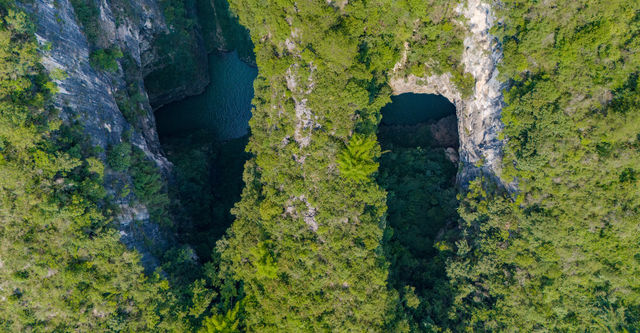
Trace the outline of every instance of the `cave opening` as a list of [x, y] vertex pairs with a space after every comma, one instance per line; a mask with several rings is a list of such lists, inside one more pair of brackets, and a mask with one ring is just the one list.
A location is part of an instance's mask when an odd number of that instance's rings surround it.
[[390, 263], [389, 282], [400, 294], [407, 313], [415, 317], [415, 322], [425, 322], [431, 320], [442, 322], [447, 321], [445, 308], [451, 303], [451, 293], [445, 271], [446, 251], [445, 239], [450, 239], [458, 217], [455, 179], [458, 168], [458, 137], [456, 111], [455, 106], [442, 96], [438, 95], [408, 93], [391, 97], [392, 101], [382, 109], [382, 120], [378, 128], [378, 138], [383, 151], [377, 181], [387, 192], [387, 209], [384, 243], [385, 253]]
[[171, 181], [170, 194], [175, 204], [173, 209], [177, 234], [180, 242], [191, 246], [203, 262], [209, 261], [217, 240], [221, 238], [233, 221], [230, 210], [240, 197], [244, 185], [242, 178], [244, 163], [249, 158], [244, 148], [248, 142], [253, 93], [253, 82], [257, 75], [257, 68], [240, 58], [237, 51], [224, 53], [216, 52], [209, 55], [209, 69], [210, 83], [203, 93], [164, 106], [155, 111], [157, 127], [161, 143], [168, 159], [174, 164], [174, 174]]

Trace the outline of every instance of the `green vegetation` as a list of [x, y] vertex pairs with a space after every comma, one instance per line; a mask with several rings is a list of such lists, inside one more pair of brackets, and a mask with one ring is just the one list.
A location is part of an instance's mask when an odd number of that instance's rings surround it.
[[233, 14], [229, 8], [229, 2], [226, 0], [196, 0], [196, 10], [198, 19], [198, 23], [201, 29], [208, 52], [212, 52], [219, 48], [227, 51], [236, 50], [240, 58], [249, 63], [255, 64], [255, 56], [253, 52], [253, 45], [248, 30], [238, 22], [238, 17]]
[[146, 114], [146, 110], [141, 107], [141, 103], [146, 102], [146, 97], [139, 92], [141, 90], [137, 84], [132, 84], [127, 87], [126, 91], [119, 91], [116, 95], [116, 99], [118, 108], [129, 123], [133, 125], [137, 125], [140, 118]]
[[123, 57], [123, 54], [121, 50], [117, 48], [111, 48], [109, 49], [101, 49], [94, 51], [90, 54], [90, 62], [93, 67], [99, 70], [110, 72], [117, 72], [119, 68], [117, 60]]
[[200, 52], [196, 20], [189, 12], [194, 11], [195, 0], [160, 0], [159, 4], [163, 10], [164, 16], [169, 29], [168, 33], [155, 36], [153, 47], [155, 52], [160, 55], [155, 65], [156, 69], [144, 78], [145, 86], [150, 95], [156, 95], [171, 88], [186, 87], [193, 83], [194, 78], [199, 77], [202, 69], [197, 66], [206, 66], [206, 60]]
[[[230, 6], [242, 24], [249, 29], [259, 71], [240, 197], [239, 164], [244, 163], [244, 139], [214, 146], [204, 134], [168, 141], [168, 155], [176, 165], [175, 179], [168, 189], [156, 165], [127, 140], [107, 149], [107, 172], [116, 171], [115, 182], [130, 177], [134, 196], [148, 207], [154, 220], [169, 223], [170, 211], [178, 223], [172, 228], [179, 240], [160, 253], [161, 270], [145, 274], [140, 264], [140, 255], [126, 249], [113, 227], [114, 206], [104, 187], [105, 167], [77, 123], [61, 124], [50, 102], [56, 88], [40, 65], [34, 28], [11, 1], [0, 0], [0, 331], [66, 331], [199, 332], [640, 332], [640, 4], [637, 1], [496, 1], [491, 6], [500, 20], [493, 31], [505, 50], [500, 72], [506, 83], [503, 138], [507, 139], [502, 178], [517, 182], [518, 191], [511, 193], [481, 176], [458, 194], [452, 182], [457, 169], [427, 138], [378, 132], [380, 108], [390, 100], [389, 76], [408, 44], [407, 62], [401, 70], [418, 75], [450, 73], [464, 95], [471, 91], [473, 80], [461, 67], [464, 29], [455, 4], [444, 0], [278, 1], [230, 0]], [[195, 56], [197, 23], [190, 10], [204, 6], [200, 1], [160, 0], [171, 32], [157, 37], [157, 52], [168, 56], [169, 64], [145, 79], [156, 90], [187, 82], [198, 69]], [[129, 121], [143, 112], [139, 86], [128, 81], [117, 102]], [[90, 41], [98, 38], [93, 1], [71, 1]], [[93, 52], [92, 65], [105, 71], [118, 71], [118, 53]], [[224, 237], [218, 238], [233, 219], [226, 209], [239, 198], [232, 211], [236, 218]]]
[[[398, 292], [395, 288], [411, 283], [400, 279], [390, 288], [388, 272], [390, 267], [382, 245], [386, 207], [385, 193], [374, 181], [381, 149], [375, 140], [380, 108], [389, 101], [388, 73], [400, 59], [406, 40], [410, 45], [406, 70], [420, 74], [453, 71], [463, 91], [468, 91], [459, 61], [462, 53], [462, 29], [450, 23], [455, 15], [453, 5], [444, 1], [428, 1], [424, 4], [386, 1], [350, 2], [345, 6], [320, 2], [258, 2], [237, 0], [230, 3], [242, 23], [250, 30], [260, 71], [255, 84], [255, 108], [251, 122], [252, 135], [247, 149], [255, 156], [245, 166], [245, 191], [234, 212], [237, 218], [224, 241], [219, 243], [224, 269], [230, 269], [237, 280], [243, 281], [244, 291], [245, 326], [248, 331], [361, 331], [364, 327], [373, 331], [407, 331], [430, 316], [448, 317], [447, 309], [430, 310], [428, 295], [434, 287], [421, 280], [417, 292], [425, 301], [418, 307], [414, 298], [411, 304], [416, 307], [414, 319], [404, 313], [401, 297], [409, 297], [407, 292]], [[298, 124], [302, 107], [312, 111], [313, 124]], [[432, 17], [423, 17], [429, 7], [441, 11]], [[418, 32], [441, 31], [424, 39]], [[394, 248], [409, 246], [394, 239]], [[444, 279], [443, 267], [440, 261], [439, 279]]]
[[505, 61], [500, 71], [512, 86], [505, 94], [506, 107], [503, 112], [504, 136], [509, 139], [504, 164], [506, 168], [505, 178], [516, 177], [520, 191], [515, 201], [480, 183], [474, 184], [461, 210], [465, 237], [458, 244], [458, 257], [448, 266], [457, 291], [457, 302], [462, 308], [466, 325], [477, 330], [513, 331], [620, 331], [637, 332], [640, 319], [640, 261], [638, 256], [640, 191], [634, 175], [639, 162], [640, 104], [638, 100], [640, 61], [637, 51], [640, 46], [640, 3], [631, 1], [556, 1], [544, 4], [532, 1], [503, 1], [497, 16], [505, 18], [504, 24], [495, 29], [503, 44]]
[[366, 181], [370, 175], [377, 171], [379, 165], [376, 161], [380, 154], [373, 148], [377, 148], [377, 143], [375, 138], [368, 138], [361, 135], [354, 135], [346, 146], [340, 152], [336, 160], [341, 174], [345, 178], [357, 181], [361, 180]]
[[[222, 256], [222, 268], [231, 270], [244, 287], [245, 326], [248, 331], [361, 331], [364, 327], [373, 331], [397, 331], [410, 328], [400, 310], [399, 293], [387, 284], [389, 267], [382, 247], [386, 194], [374, 181], [380, 149], [375, 139], [380, 107], [390, 100], [386, 75], [400, 59], [404, 42], [412, 37], [420, 8], [404, 4], [397, 6], [387, 1], [349, 2], [344, 8], [324, 2], [273, 2], [231, 1], [231, 7], [250, 31], [254, 43], [259, 75], [255, 83], [255, 108], [251, 122], [252, 135], [247, 148], [254, 155], [245, 166], [245, 191], [234, 212], [237, 218], [226, 239], [218, 243]], [[416, 53], [450, 47], [457, 56], [435, 66], [441, 70], [457, 60], [462, 52], [461, 35], [451, 32], [446, 42], [439, 44], [440, 40], [415, 40], [425, 48], [414, 47]], [[314, 124], [298, 124], [301, 108], [311, 110]], [[431, 1], [430, 5], [453, 9], [442, 1]], [[447, 23], [443, 20], [432, 24]]]
[[[222, 256], [222, 269], [229, 269], [237, 279], [243, 281], [246, 330], [266, 332], [287, 331], [358, 331], [365, 327], [374, 330], [382, 330], [394, 324], [392, 315], [396, 296], [386, 288], [387, 271], [381, 247], [382, 231], [380, 220], [384, 212], [384, 192], [370, 179], [345, 187], [335, 160], [356, 127], [353, 115], [360, 109], [363, 136], [375, 135], [375, 114], [388, 98], [376, 98], [367, 88], [379, 89], [384, 83], [375, 78], [367, 67], [357, 61], [361, 55], [357, 33], [367, 31], [374, 35], [380, 30], [379, 21], [393, 22], [382, 4], [376, 3], [366, 7], [361, 2], [348, 9], [358, 16], [344, 21], [340, 12], [323, 2], [262, 2], [232, 1], [230, 5], [240, 18], [240, 23], [249, 28], [255, 45], [256, 61], [260, 71], [254, 85], [256, 94], [248, 150], [255, 155], [245, 166], [245, 187], [242, 198], [233, 211], [237, 218], [229, 232], [229, 237], [218, 243]], [[295, 98], [307, 98], [306, 107], [314, 112], [324, 131], [312, 131], [309, 146], [303, 147], [294, 139], [306, 134], [296, 134]], [[300, 85], [313, 81], [313, 93], [302, 97], [286, 89], [288, 75]], [[286, 19], [298, 30], [295, 40], [297, 51], [288, 51], [284, 43], [292, 35]], [[391, 68], [395, 59], [391, 56], [383, 67], [379, 58], [372, 58], [370, 66]]]
[[171, 220], [169, 217], [169, 205], [170, 201], [166, 190], [163, 178], [154, 162], [148, 159], [142, 150], [125, 141], [110, 147], [107, 152], [107, 163], [113, 170], [130, 174], [132, 178], [134, 194], [139, 199], [141, 203], [148, 207], [151, 219], [166, 226], [171, 225]]
[[407, 38], [408, 43], [407, 62], [404, 71], [422, 77], [436, 74], [451, 73], [454, 83], [460, 90], [464, 96], [471, 94], [476, 81], [470, 73], [465, 73], [461, 61], [463, 45], [463, 37], [465, 33], [464, 21], [457, 14], [455, 8], [458, 4], [457, 2], [434, 0], [429, 1], [419, 0], [409, 0], [398, 4], [399, 7], [415, 15], [412, 21], [405, 23], [412, 26], [413, 31], [395, 32], [402, 38]]
[[137, 129], [141, 129], [141, 124], [140, 120], [149, 112], [145, 109], [144, 104], [148, 103], [148, 99], [141, 86], [143, 81], [139, 66], [130, 55], [123, 56], [121, 63], [123, 70], [126, 88], [117, 90], [115, 95], [117, 104], [119, 109], [129, 124], [130, 124]]
[[96, 157], [98, 151], [89, 145], [79, 126], [61, 125], [50, 102], [55, 86], [48, 79], [39, 63], [37, 44], [32, 34], [34, 30], [26, 15], [15, 8], [12, 1], [0, 1], [0, 208], [0, 330], [9, 332], [118, 331], [185, 330], [171, 302], [172, 294], [166, 281], [161, 280], [157, 274], [145, 275], [139, 262], [139, 255], [126, 249], [120, 242], [118, 233], [113, 229], [110, 217], [113, 213], [102, 185], [103, 167]]
[[131, 159], [132, 147], [130, 143], [126, 142], [122, 142], [109, 148], [107, 152], [107, 161], [108, 165], [116, 171], [127, 171], [131, 166]]
[[203, 326], [199, 332], [206, 333], [227, 333], [240, 332], [239, 329], [240, 319], [238, 316], [239, 311], [241, 302], [238, 302], [231, 311], [230, 309], [225, 315], [217, 314], [213, 316], [208, 318], [203, 322]]
[[[82, 28], [92, 50], [90, 54], [90, 63], [92, 67], [98, 70], [114, 73], [118, 71], [118, 60], [123, 57], [122, 51], [116, 46], [111, 46], [102, 38], [102, 32], [100, 24], [100, 10], [94, 0], [70, 0], [79, 24]], [[107, 48], [100, 48], [101, 46]]]
[[141, 150], [134, 148], [131, 167], [128, 172], [133, 178], [135, 196], [151, 209], [152, 218], [160, 221], [170, 215], [174, 223], [169, 228], [177, 237], [177, 242], [170, 247], [155, 252], [162, 262], [162, 270], [166, 273], [175, 297], [173, 304], [191, 330], [206, 332], [238, 332], [244, 312], [240, 302], [242, 291], [238, 284], [228, 272], [220, 269], [220, 255], [214, 247], [233, 220], [229, 210], [240, 197], [242, 186], [242, 166], [246, 160], [244, 149], [247, 138], [242, 138], [225, 142], [215, 142], [212, 135], [202, 132], [187, 136], [162, 138], [167, 156], [175, 164], [168, 194], [153, 162], [147, 160]]
[[[442, 147], [432, 147], [433, 143], [421, 146], [413, 144], [401, 137], [392, 137], [380, 142], [388, 153], [382, 154], [378, 183], [387, 190], [387, 226], [384, 239], [385, 251], [390, 264], [389, 286], [399, 291], [401, 302], [401, 313], [411, 332], [437, 331], [439, 327], [446, 327], [452, 321], [449, 317], [449, 310], [453, 301], [453, 293], [446, 274], [446, 260], [452, 254], [447, 241], [455, 238], [457, 231], [454, 227], [458, 219], [456, 192], [454, 181], [457, 169], [456, 165], [447, 160]], [[408, 135], [419, 137], [416, 141], [421, 142], [432, 141], [430, 131], [420, 135], [421, 128], [414, 132], [406, 131]]]
[[240, 198], [243, 185], [242, 178], [242, 169], [248, 155], [243, 151], [247, 141], [247, 137], [223, 142], [216, 142], [211, 135], [204, 132], [200, 132], [184, 137], [173, 137], [163, 138], [163, 145], [169, 159], [174, 164], [175, 174], [175, 180], [170, 192], [173, 202], [178, 203], [174, 207], [179, 236], [183, 242], [192, 246], [199, 257], [205, 261], [210, 259], [217, 240], [221, 238], [233, 221], [233, 217], [229, 211]]
[[[245, 323], [249, 331], [373, 330], [538, 331], [635, 330], [639, 315], [637, 210], [638, 206], [636, 167], [638, 160], [638, 55], [638, 6], [633, 2], [558, 1], [553, 4], [510, 0], [494, 6], [506, 21], [495, 29], [504, 46], [503, 79], [510, 83], [504, 113], [506, 146], [505, 177], [518, 179], [519, 194], [507, 194], [483, 179], [473, 183], [468, 193], [463, 193], [457, 230], [436, 242], [438, 252], [431, 249], [433, 233], [424, 236], [425, 251], [399, 236], [388, 245], [400, 252], [389, 257], [391, 267], [380, 257], [381, 219], [386, 209], [383, 192], [367, 177], [373, 171], [361, 164], [380, 149], [370, 145], [370, 155], [356, 150], [358, 138], [372, 136], [379, 119], [378, 107], [388, 100], [386, 73], [400, 57], [404, 40], [409, 42], [407, 71], [415, 74], [452, 72], [459, 87], [468, 94], [472, 81], [459, 65], [462, 43], [452, 4], [437, 1], [391, 3], [387, 1], [350, 2], [343, 7], [339, 2], [271, 3], [236, 0], [230, 5], [251, 32], [260, 73], [255, 85], [256, 95], [249, 151], [255, 155], [246, 166], [243, 198], [234, 211], [237, 218], [222, 249], [223, 266], [228, 265], [245, 286]], [[314, 130], [297, 125], [302, 97], [315, 118]], [[439, 207], [453, 207], [452, 191], [443, 191], [429, 201]], [[387, 198], [391, 226], [396, 215], [411, 227], [410, 215], [394, 213], [397, 202]], [[425, 164], [416, 152], [397, 152], [409, 166]], [[456, 216], [449, 210], [433, 214], [434, 228], [447, 216]], [[437, 180], [414, 179], [428, 188]], [[308, 147], [300, 144], [303, 135], [312, 136]], [[425, 166], [436, 175], [440, 169], [433, 164]], [[353, 141], [354, 154], [342, 143]], [[405, 189], [399, 189], [388, 183], [395, 196]], [[361, 181], [346, 185], [350, 175]], [[274, 108], [287, 116], [276, 118]], [[430, 274], [429, 279], [419, 279], [422, 272]]]
[[169, 216], [169, 205], [170, 201], [167, 192], [164, 180], [158, 168], [154, 162], [148, 159], [144, 152], [135, 146], [132, 156], [132, 165], [129, 171], [132, 177], [134, 188], [134, 192], [136, 196], [149, 210], [150, 216], [152, 220], [166, 226], [171, 224], [171, 220]]
[[101, 33], [101, 29], [98, 20], [100, 13], [95, 1], [91, 0], [70, 0], [75, 12], [78, 22], [82, 27], [85, 34], [88, 40], [91, 44], [96, 44]]
[[115, 22], [117, 27], [121, 25], [125, 20], [132, 21], [135, 19], [137, 14], [134, 9], [134, 3], [128, 0], [109, 0], [108, 2], [115, 17]]

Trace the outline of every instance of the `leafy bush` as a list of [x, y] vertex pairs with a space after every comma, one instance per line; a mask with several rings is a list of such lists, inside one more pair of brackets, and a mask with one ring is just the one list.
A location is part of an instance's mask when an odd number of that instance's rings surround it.
[[91, 0], [71, 0], [71, 3], [74, 8], [74, 10], [79, 22], [82, 27], [89, 42], [93, 44], [97, 41], [98, 37], [101, 32], [99, 24], [99, 10], [95, 3], [95, 1]]
[[435, 246], [437, 241], [451, 241], [449, 234], [458, 232], [445, 226], [458, 220], [456, 190], [453, 180], [457, 167], [447, 159], [441, 148], [424, 149], [420, 148], [404, 148], [382, 142], [383, 149], [391, 151], [382, 156], [380, 168], [377, 178], [380, 185], [388, 191], [387, 202], [387, 226], [384, 245], [386, 255], [390, 263], [389, 272], [389, 283], [392, 288], [396, 289], [404, 300], [401, 307], [413, 332], [419, 332], [423, 323], [431, 323], [434, 327], [447, 327], [449, 320], [449, 310], [453, 302], [453, 294], [446, 273], [446, 262], [449, 251], [438, 251]]
[[343, 150], [338, 154], [337, 161], [341, 175], [346, 178], [358, 181], [362, 181], [367, 180], [370, 175], [377, 171], [378, 163], [375, 159], [379, 156], [379, 148], [375, 137], [365, 137], [364, 135], [356, 134], [350, 140]]
[[241, 302], [237, 302], [235, 306], [224, 314], [215, 314], [210, 317], [206, 318], [203, 322], [202, 328], [197, 332], [202, 333], [232, 333], [241, 332], [239, 328], [240, 322], [240, 317], [239, 315]]
[[[145, 115], [146, 111], [145, 109], [141, 107], [140, 103], [145, 101], [144, 95], [140, 94], [139, 92], [135, 92], [132, 96], [129, 96], [127, 91], [120, 91], [116, 93], [116, 102], [120, 111], [127, 121], [131, 124], [135, 126], [140, 118], [140, 117]], [[137, 88], [136, 84], [133, 89]]]
[[171, 225], [171, 219], [169, 215], [169, 207], [170, 201], [165, 187], [165, 183], [161, 174], [158, 168], [154, 162], [148, 159], [144, 152], [136, 146], [133, 151], [132, 158], [133, 164], [131, 165], [130, 172], [132, 176], [134, 187], [134, 193], [139, 200], [148, 208], [151, 218], [162, 225], [167, 226]]
[[90, 62], [92, 66], [96, 69], [109, 72], [117, 72], [119, 68], [117, 60], [123, 57], [122, 51], [118, 48], [111, 48], [107, 49], [101, 49], [94, 51], [90, 54]]
[[132, 147], [130, 143], [126, 142], [123, 142], [110, 147], [107, 152], [107, 162], [110, 167], [116, 171], [122, 172], [126, 171], [130, 168], [132, 159], [131, 157], [132, 151]]
[[[0, 245], [0, 332], [33, 332], [186, 331], [190, 330], [178, 319], [166, 281], [162, 282], [157, 274], [145, 276], [138, 253], [128, 250], [120, 241], [120, 236], [113, 226], [112, 214], [102, 182], [103, 165], [78, 124], [61, 124], [56, 111], [49, 107], [53, 102], [47, 85], [50, 81], [39, 62], [37, 40], [25, 26], [30, 25], [25, 14], [14, 15], [19, 12], [14, 1], [0, 0], [0, 175]], [[4, 24], [9, 17], [12, 24]]]

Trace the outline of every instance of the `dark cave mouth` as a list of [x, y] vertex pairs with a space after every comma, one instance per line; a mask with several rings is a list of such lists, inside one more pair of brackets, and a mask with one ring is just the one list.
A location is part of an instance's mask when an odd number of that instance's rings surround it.
[[381, 109], [382, 120], [378, 128], [378, 137], [383, 150], [388, 145], [407, 148], [451, 148], [457, 152], [459, 144], [456, 111], [455, 105], [441, 95], [406, 93], [390, 97], [392, 101]]
[[452, 115], [456, 113], [455, 105], [442, 95], [430, 94], [406, 93], [402, 94], [391, 96], [391, 102], [383, 107], [381, 111], [383, 115], [382, 123], [386, 125], [408, 125], [436, 120]]

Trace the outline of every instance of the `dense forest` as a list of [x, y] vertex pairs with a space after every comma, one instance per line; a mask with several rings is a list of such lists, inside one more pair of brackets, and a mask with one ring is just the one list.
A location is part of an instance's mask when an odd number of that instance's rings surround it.
[[[163, 149], [174, 168], [168, 177], [132, 142], [130, 131], [106, 150], [92, 145], [79, 119], [63, 119], [53, 100], [65, 71], [47, 71], [42, 61], [51, 46], [37, 41], [36, 17], [25, 12], [22, 1], [0, 0], [0, 331], [21, 332], [640, 332], [640, 54], [640, 1], [486, 0], [497, 20], [491, 31], [502, 51], [499, 81], [504, 82], [501, 138], [504, 144], [500, 175], [481, 174], [466, 184], [456, 183], [456, 175], [467, 166], [449, 156], [426, 124], [401, 131], [381, 124], [381, 110], [392, 98], [391, 77], [448, 75], [462, 97], [472, 96], [476, 85], [462, 61], [470, 23], [460, 14], [461, 4], [443, 0], [373, 0], [361, 1], [159, 0], [169, 31], [157, 40], [159, 50], [178, 62], [144, 78], [147, 91], [159, 91], [169, 84], [187, 84], [198, 70], [193, 41], [202, 38], [209, 52], [220, 25], [236, 34], [228, 44], [258, 68], [249, 137], [214, 144], [205, 131], [163, 141]], [[171, 234], [170, 245], [156, 252], [158, 266], [145, 271], [138, 251], [123, 244], [114, 221], [121, 208], [115, 201], [130, 194], [149, 208], [149, 216]], [[97, 20], [101, 10], [93, 0], [70, 0], [91, 49], [90, 64], [98, 71], [136, 76], [137, 66], [118, 47], [106, 47]], [[133, 129], [144, 127], [140, 82], [133, 80], [117, 93], [118, 107]], [[224, 10], [233, 12], [214, 25], [207, 17]], [[119, 8], [128, 9], [126, 0], [106, 0]], [[121, 193], [107, 191], [107, 181]]]
[[0, 6], [2, 21], [0, 37], [1, 72], [0, 169], [2, 182], [0, 189], [0, 329], [7, 332], [42, 331], [127, 331], [162, 330], [182, 327], [171, 302], [173, 297], [166, 281], [157, 274], [144, 274], [138, 254], [125, 248], [110, 223], [114, 208], [105, 201], [107, 194], [102, 185], [105, 166], [97, 157], [99, 152], [87, 144], [81, 127], [77, 123], [65, 124], [58, 119], [51, 103], [51, 96], [56, 93], [56, 86], [49, 79], [39, 62], [39, 50], [29, 18], [10, 1], [1, 1]]

